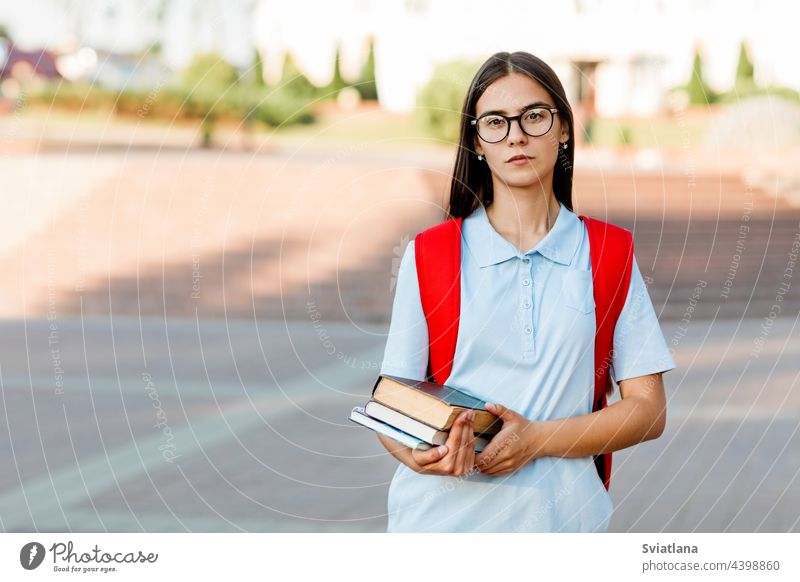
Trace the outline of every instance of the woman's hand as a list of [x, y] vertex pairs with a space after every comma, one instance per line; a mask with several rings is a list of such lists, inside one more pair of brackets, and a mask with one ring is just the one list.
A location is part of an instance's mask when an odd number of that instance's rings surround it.
[[446, 444], [423, 451], [411, 450], [412, 458], [417, 467], [410, 467], [418, 473], [454, 476], [462, 476], [472, 471], [475, 463], [475, 442], [473, 425], [474, 415], [473, 410], [464, 410], [451, 427]]
[[502, 428], [475, 459], [477, 469], [483, 474], [494, 476], [506, 475], [514, 472], [538, 456], [537, 440], [534, 434], [536, 430], [537, 423], [499, 404], [487, 403], [486, 409], [501, 418], [503, 422]]

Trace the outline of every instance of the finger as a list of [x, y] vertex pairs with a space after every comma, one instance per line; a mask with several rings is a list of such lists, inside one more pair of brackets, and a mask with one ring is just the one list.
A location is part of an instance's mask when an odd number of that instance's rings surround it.
[[477, 463], [479, 471], [482, 473], [486, 473], [492, 469], [495, 465], [494, 459], [488, 458]]
[[462, 426], [460, 443], [456, 466], [457, 474], [462, 476], [467, 454], [466, 446], [468, 430], [470, 424], [469, 421], [470, 412], [468, 411], [466, 415], [466, 420]]
[[468, 470], [471, 471], [474, 469], [475, 464], [475, 460], [477, 453], [475, 452], [476, 440], [474, 429], [474, 412], [473, 415], [473, 422], [470, 423], [469, 432], [469, 440], [468, 444], [469, 456]]
[[495, 468], [500, 463], [507, 459], [507, 454], [504, 454], [503, 450], [500, 446], [495, 446], [486, 457], [482, 458], [481, 472]]
[[467, 454], [465, 468], [465, 473], [471, 473], [475, 472], [475, 449], [474, 451], [475, 443], [474, 434], [471, 433], [466, 446], [467, 450]]
[[461, 470], [465, 454], [464, 447], [466, 427], [468, 423], [469, 412], [468, 410], [463, 412], [459, 419], [458, 434], [457, 432], [458, 443], [454, 461], [453, 468], [459, 476]]
[[464, 423], [465, 417], [467, 411], [465, 410], [456, 419], [451, 427], [446, 443], [449, 450], [454, 454], [459, 447], [461, 440], [461, 428]]
[[476, 462], [484, 466], [488, 466], [494, 463], [502, 448], [499, 443], [502, 439], [502, 435], [499, 432], [476, 457]]
[[490, 473], [484, 473], [485, 475], [496, 478], [510, 475], [513, 471], [509, 469], [505, 470], [501, 470]]
[[471, 456], [470, 443], [472, 439], [474, 412], [470, 410], [466, 421], [462, 429], [462, 455], [459, 475], [465, 474], [471, 467]]
[[498, 403], [486, 403], [486, 409], [490, 412], [504, 421], [509, 420], [514, 416], [515, 412]]
[[509, 473], [513, 467], [512, 463], [505, 462], [496, 465], [486, 471], [480, 471], [484, 474], [491, 476], [497, 476]]
[[475, 412], [473, 411], [468, 425], [467, 440], [466, 449], [467, 447], [467, 461], [464, 469], [468, 472], [472, 472], [475, 464], [475, 443], [474, 424]]
[[451, 449], [446, 445], [441, 445], [424, 451], [420, 450], [412, 449], [411, 453], [414, 460], [418, 465], [423, 466], [437, 462], [446, 456], [447, 452]]
[[481, 452], [476, 455], [475, 461], [476, 465], [481, 466], [487, 464], [491, 458], [492, 453], [492, 449], [491, 445], [487, 445]]

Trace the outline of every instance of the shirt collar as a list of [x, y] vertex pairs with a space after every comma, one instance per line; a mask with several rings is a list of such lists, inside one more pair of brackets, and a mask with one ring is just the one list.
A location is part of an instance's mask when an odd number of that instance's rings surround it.
[[570, 265], [577, 250], [583, 233], [582, 222], [575, 213], [566, 208], [563, 203], [559, 202], [560, 210], [555, 223], [546, 236], [532, 249], [524, 253], [520, 252], [514, 245], [500, 235], [489, 222], [485, 208], [481, 205], [463, 221], [464, 236], [470, 251], [481, 268], [500, 263], [515, 257], [523, 258], [537, 252], [552, 261], [565, 265]]

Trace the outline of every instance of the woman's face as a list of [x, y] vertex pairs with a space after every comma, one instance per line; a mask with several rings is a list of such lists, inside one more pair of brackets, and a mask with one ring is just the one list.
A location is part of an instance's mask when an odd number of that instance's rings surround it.
[[[563, 123], [560, 115], [556, 114], [553, 119], [553, 125], [547, 133], [538, 137], [533, 137], [523, 132], [518, 122], [514, 121], [510, 124], [508, 137], [496, 143], [488, 143], [476, 135], [474, 143], [475, 152], [484, 156], [485, 160], [478, 163], [488, 163], [494, 179], [498, 179], [512, 187], [523, 187], [542, 184], [549, 187], [552, 183], [552, 173], [557, 160], [559, 143], [566, 143], [569, 138], [569, 128], [567, 123]], [[509, 116], [520, 114], [522, 110], [533, 104], [551, 108], [556, 107], [554, 100], [540, 83], [521, 73], [514, 73], [498, 79], [491, 84], [480, 97], [476, 105], [475, 117], [478, 118], [486, 112], [493, 111]], [[518, 164], [509, 163], [508, 159], [519, 155], [527, 156], [528, 160]]]

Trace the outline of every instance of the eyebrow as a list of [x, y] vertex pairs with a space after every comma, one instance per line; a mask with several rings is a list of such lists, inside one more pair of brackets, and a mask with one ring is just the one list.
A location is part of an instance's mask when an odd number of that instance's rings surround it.
[[[532, 107], [538, 106], [551, 107], [549, 108], [555, 107], [548, 103], [541, 101], [537, 101], [521, 107], [518, 110], [520, 113]], [[489, 114], [505, 114], [505, 111], [501, 110], [491, 110], [485, 112], [479, 115], [481, 116]]]

